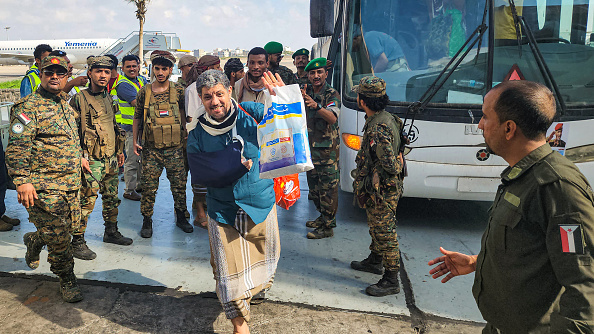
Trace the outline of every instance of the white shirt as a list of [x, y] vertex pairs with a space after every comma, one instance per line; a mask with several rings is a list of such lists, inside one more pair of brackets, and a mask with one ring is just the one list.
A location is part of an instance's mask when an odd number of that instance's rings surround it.
[[198, 118], [206, 112], [203, 106], [199, 95], [196, 88], [196, 81], [186, 88], [185, 93], [185, 101], [186, 115], [192, 118], [192, 121], [186, 125], [187, 131], [189, 132], [195, 128], [198, 122]]

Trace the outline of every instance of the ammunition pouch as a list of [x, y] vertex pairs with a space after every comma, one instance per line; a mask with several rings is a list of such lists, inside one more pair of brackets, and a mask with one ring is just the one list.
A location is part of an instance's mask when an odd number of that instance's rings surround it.
[[170, 84], [169, 91], [170, 98], [168, 103], [157, 103], [152, 94], [151, 85], [149, 84], [146, 89], [145, 106], [144, 104], [145, 114], [143, 136], [145, 141], [152, 142], [155, 148], [160, 149], [176, 147], [182, 146], [185, 132], [182, 126], [182, 121], [179, 108], [177, 92], [172, 84]]

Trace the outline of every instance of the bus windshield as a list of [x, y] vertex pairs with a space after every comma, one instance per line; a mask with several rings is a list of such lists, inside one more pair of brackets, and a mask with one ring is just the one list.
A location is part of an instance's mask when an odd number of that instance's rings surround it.
[[[346, 99], [356, 99], [356, 94], [351, 92], [351, 87], [357, 84], [361, 77], [372, 74], [384, 79], [387, 84], [387, 93], [393, 102], [408, 103], [417, 101], [430, 86], [441, 71], [483, 20], [485, 0], [350, 0], [348, 7], [345, 33], [346, 49], [344, 67], [344, 90]], [[588, 0], [514, 0], [517, 15], [523, 17], [538, 43], [538, 48], [554, 79], [567, 106], [572, 107], [583, 107], [594, 103], [594, 80], [587, 69], [594, 68], [594, 40], [590, 43], [593, 18], [588, 16]], [[453, 104], [482, 104], [482, 98], [489, 87], [507, 79], [523, 79], [545, 83], [544, 77], [526, 37], [526, 32], [514, 23], [513, 13], [508, 0], [493, 0], [493, 11], [485, 21], [493, 31], [483, 35], [480, 51], [476, 44], [431, 102]], [[492, 68], [489, 67], [489, 51], [493, 52]]]

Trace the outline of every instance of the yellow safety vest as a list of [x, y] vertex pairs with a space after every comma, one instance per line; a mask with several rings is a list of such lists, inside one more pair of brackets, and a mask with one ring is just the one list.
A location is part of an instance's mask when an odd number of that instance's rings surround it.
[[31, 85], [32, 93], [35, 92], [39, 85], [40, 85], [41, 81], [39, 73], [39, 68], [38, 68], [35, 63], [27, 72], [25, 76], [25, 78], [29, 80]]
[[[134, 115], [135, 107], [130, 104], [127, 101], [118, 99], [118, 111], [116, 114], [116, 121], [120, 124], [133, 125], [133, 119]], [[144, 85], [142, 79], [138, 78], [139, 83], [138, 85], [133, 82], [125, 76], [123, 74], [118, 81], [118, 85], [123, 82], [127, 82], [135, 88], [137, 94]], [[114, 91], [117, 85], [114, 85]], [[117, 91], [116, 94], [117, 97]]]

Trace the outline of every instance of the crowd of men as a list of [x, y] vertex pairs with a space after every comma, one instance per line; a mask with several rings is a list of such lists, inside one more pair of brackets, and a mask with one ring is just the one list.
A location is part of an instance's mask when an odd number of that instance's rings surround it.
[[[250, 304], [261, 302], [272, 285], [280, 255], [280, 242], [273, 181], [259, 178], [257, 124], [263, 119], [270, 96], [283, 89], [299, 89], [306, 109], [309, 142], [314, 169], [307, 173], [310, 197], [320, 216], [306, 223], [310, 240], [333, 237], [337, 221], [340, 96], [327, 82], [329, 63], [325, 58], [309, 59], [309, 52], [303, 48], [292, 54], [297, 73], [281, 65], [283, 46], [275, 41], [249, 51], [246, 74], [242, 61], [233, 57], [221, 68], [218, 56], [183, 56], [178, 60], [168, 51], [153, 51], [150, 57], [153, 78], [150, 82], [138, 75], [141, 59], [131, 54], [121, 60], [123, 75], [117, 73], [118, 59], [112, 56], [89, 57], [86, 79], [70, 78], [72, 69], [65, 53], [40, 46], [35, 51], [36, 64], [24, 77], [21, 92], [31, 92], [16, 103], [11, 111], [10, 141], [6, 154], [6, 165], [17, 190], [19, 203], [24, 204], [37, 231], [24, 234], [26, 264], [33, 269], [38, 268], [41, 248], [47, 246], [51, 271], [59, 277], [62, 298], [69, 303], [83, 300], [74, 273], [74, 258], [92, 260], [98, 255], [87, 247], [83, 234], [99, 192], [102, 196], [105, 231], [103, 241], [125, 246], [133, 242], [118, 231], [118, 171], [123, 167], [126, 199], [139, 201], [143, 218], [140, 236], [147, 239], [153, 236], [152, 219], [160, 176], [165, 168], [174, 202], [175, 223], [183, 232], [192, 233], [194, 225], [208, 230], [217, 296], [236, 333], [249, 333]], [[549, 89], [534, 82], [503, 82], [486, 94], [480, 126], [488, 149], [508, 161], [489, 219], [478, 256], [442, 250], [443, 255], [429, 262], [434, 279], [446, 274], [443, 283], [456, 276], [476, 272], [473, 292], [487, 325], [483, 333], [592, 333], [594, 314], [590, 301], [594, 300], [594, 271], [591, 265], [594, 242], [594, 194], [586, 179], [568, 159], [552, 151], [545, 134], [556, 114], [554, 97]], [[380, 280], [365, 290], [372, 297], [399, 293], [400, 254], [396, 231], [396, 209], [403, 190], [405, 174], [403, 121], [385, 110], [389, 102], [385, 81], [372, 75], [362, 78], [355, 88], [358, 106], [367, 115], [353, 182], [355, 204], [366, 210], [371, 242], [368, 258], [350, 263], [353, 269], [382, 275]], [[196, 211], [192, 226], [186, 203], [186, 186], [189, 170]], [[177, 84], [169, 81], [176, 61], [183, 75]], [[19, 225], [2, 215], [1, 223]], [[232, 161], [223, 169], [220, 161]], [[216, 182], [206, 176], [216, 175]]]

